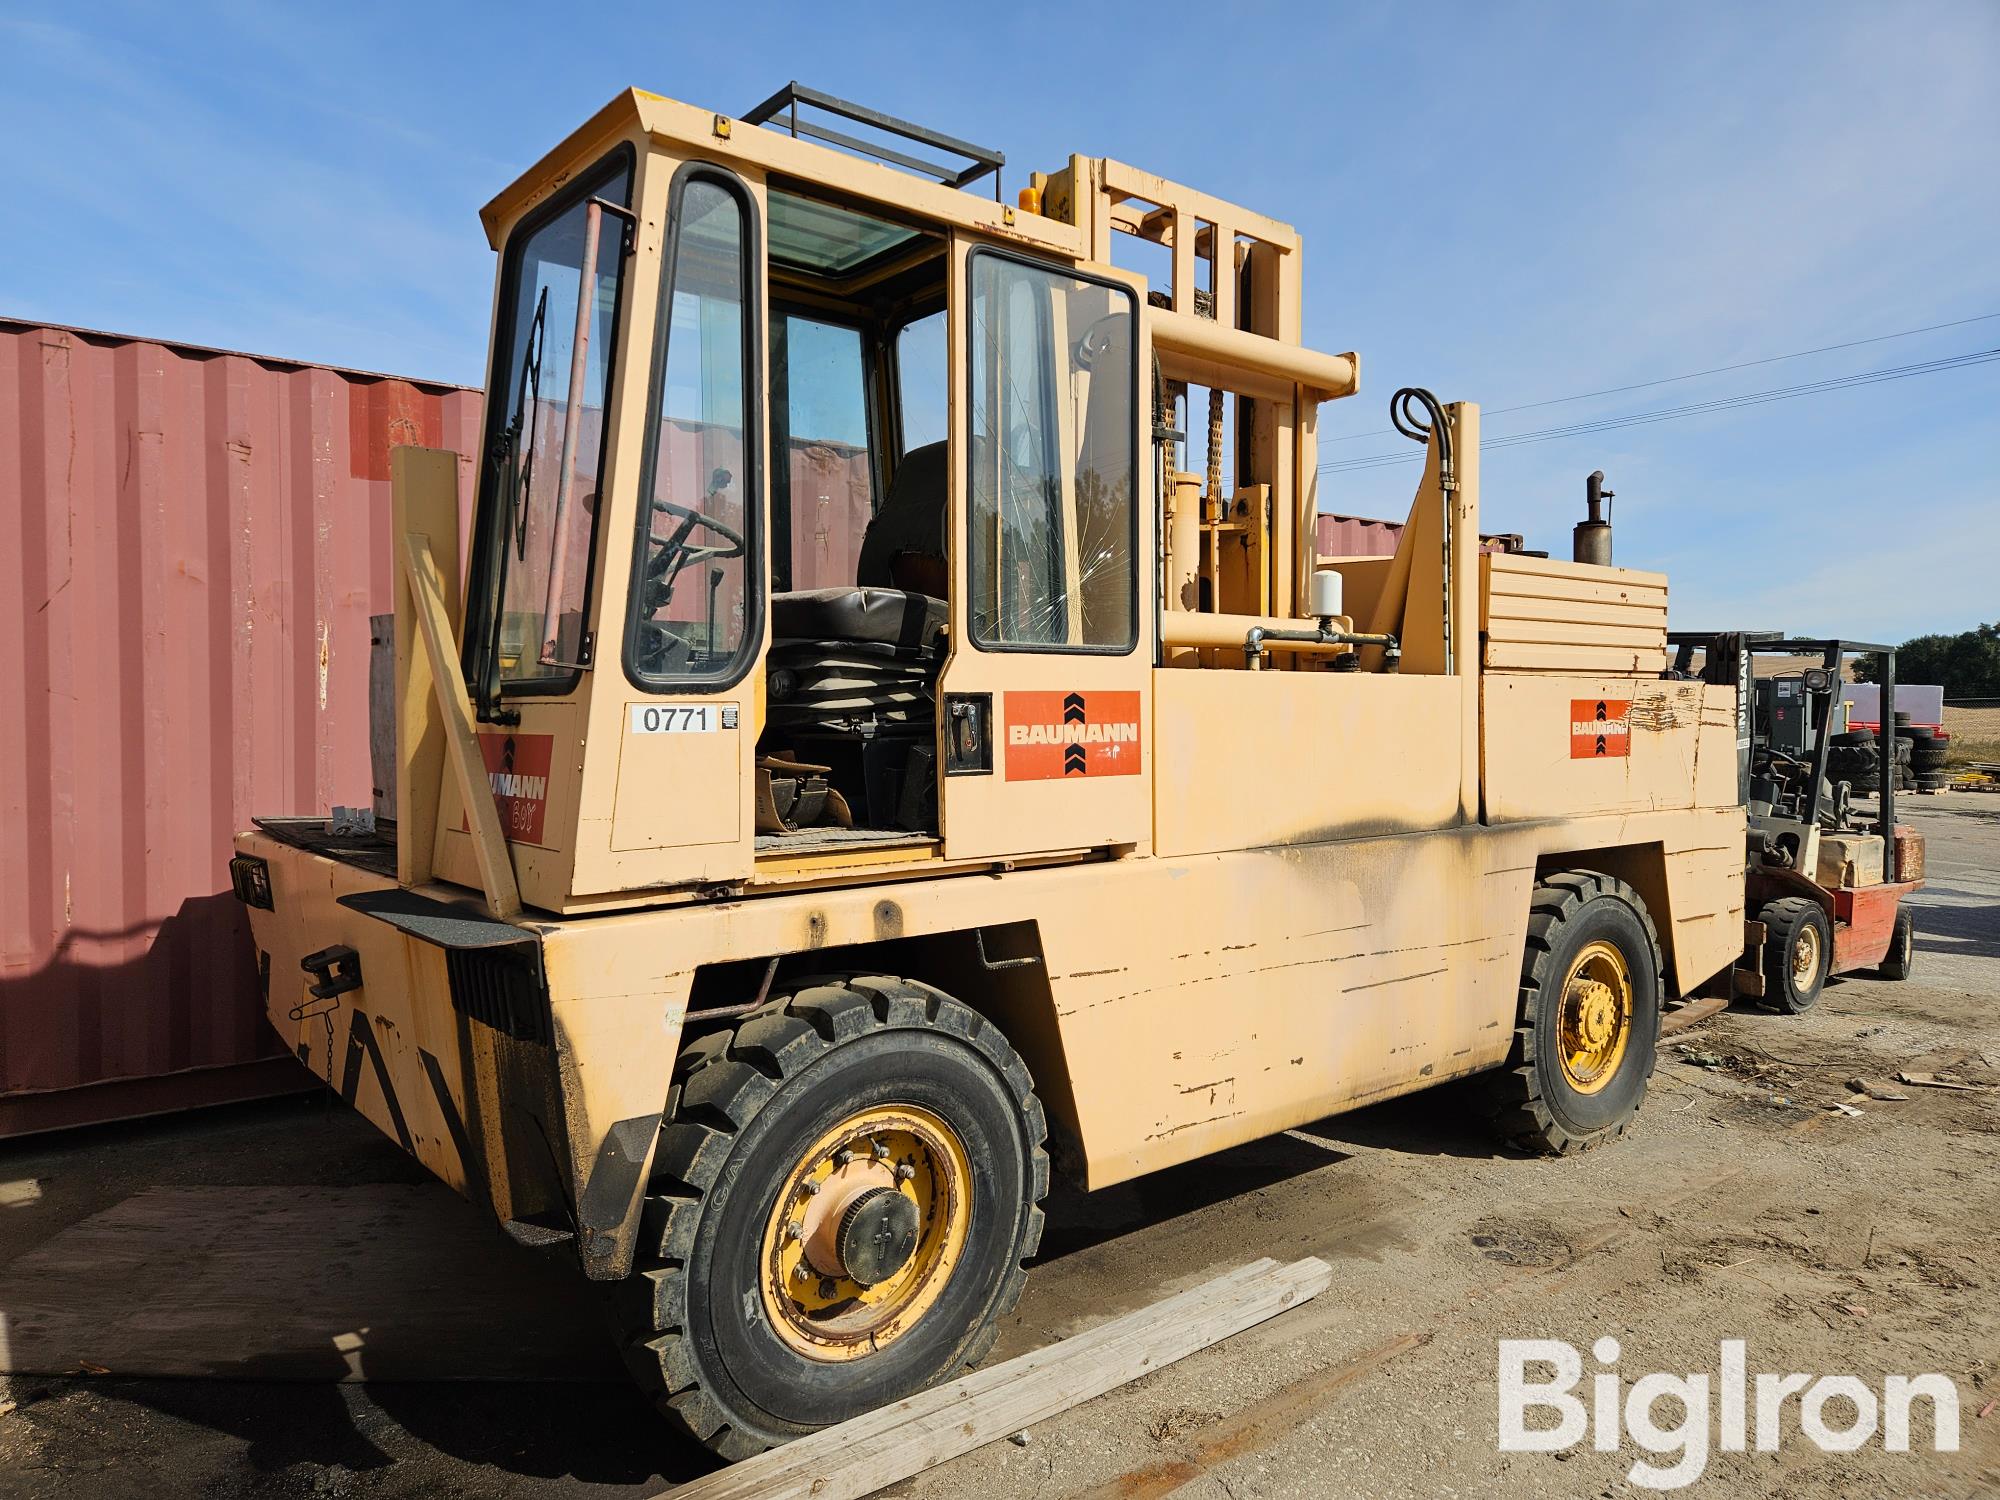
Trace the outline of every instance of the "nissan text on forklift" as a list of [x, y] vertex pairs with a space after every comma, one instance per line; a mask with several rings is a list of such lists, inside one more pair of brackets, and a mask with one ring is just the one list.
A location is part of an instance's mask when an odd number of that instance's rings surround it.
[[[1300, 237], [1285, 223], [1109, 159], [1075, 156], [1003, 201], [999, 153], [793, 85], [740, 119], [637, 91], [621, 94], [483, 211], [498, 263], [486, 434], [463, 573], [456, 454], [395, 450], [394, 824], [336, 835], [323, 817], [261, 817], [233, 861], [277, 1026], [327, 1084], [523, 1242], [547, 1246], [600, 1284], [628, 1362], [674, 1423], [722, 1456], [740, 1457], [942, 1381], [986, 1355], [1038, 1249], [1051, 1170], [1094, 1190], [1368, 1103], [1461, 1078], [1506, 1141], [1562, 1154], [1621, 1135], [1648, 1088], [1663, 1004], [1730, 975], [1746, 941], [1737, 687], [1669, 669], [1666, 577], [1609, 565], [1608, 525], [1579, 562], [1481, 543], [1479, 409], [1403, 389], [1391, 411], [1425, 462], [1393, 556], [1315, 556], [1317, 413], [1357, 389], [1357, 358], [1302, 346]], [[1146, 241], [1172, 270], [1162, 286], [1114, 264], [1120, 241]], [[1184, 428], [1206, 409], [1206, 473], [1183, 472]]]

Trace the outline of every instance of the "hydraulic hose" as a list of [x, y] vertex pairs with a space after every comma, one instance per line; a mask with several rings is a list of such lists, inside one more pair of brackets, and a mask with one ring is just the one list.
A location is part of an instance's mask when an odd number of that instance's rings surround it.
[[1427, 389], [1408, 387], [1397, 390], [1390, 399], [1390, 419], [1399, 434], [1427, 446], [1434, 436], [1438, 444], [1440, 489], [1442, 498], [1441, 531], [1444, 675], [1455, 675], [1455, 629], [1453, 590], [1454, 534], [1454, 506], [1452, 498], [1456, 488], [1451, 426], [1438, 399]]

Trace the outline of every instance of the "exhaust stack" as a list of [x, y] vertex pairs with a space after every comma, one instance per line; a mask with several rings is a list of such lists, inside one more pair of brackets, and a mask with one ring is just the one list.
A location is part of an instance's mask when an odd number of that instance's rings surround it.
[[1574, 527], [1573, 557], [1576, 562], [1605, 566], [1612, 566], [1612, 527], [1606, 516], [1607, 504], [1614, 496], [1615, 492], [1603, 486], [1604, 474], [1598, 469], [1589, 475], [1586, 482], [1587, 518]]

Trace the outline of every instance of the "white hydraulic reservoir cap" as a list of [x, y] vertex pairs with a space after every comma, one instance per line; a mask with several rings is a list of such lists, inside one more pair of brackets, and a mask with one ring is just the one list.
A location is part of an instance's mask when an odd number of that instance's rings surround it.
[[1322, 619], [1341, 615], [1343, 611], [1343, 575], [1335, 569], [1320, 569], [1313, 572], [1311, 592], [1311, 615]]

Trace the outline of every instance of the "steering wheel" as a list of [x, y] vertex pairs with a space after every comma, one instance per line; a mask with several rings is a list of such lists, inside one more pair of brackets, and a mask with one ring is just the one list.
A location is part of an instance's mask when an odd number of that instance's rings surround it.
[[[669, 602], [680, 573], [690, 564], [731, 559], [744, 556], [748, 543], [742, 534], [711, 514], [658, 498], [650, 501], [653, 511], [678, 517], [680, 524], [667, 538], [655, 540], [643, 574], [646, 613], [656, 613]], [[719, 469], [710, 491], [711, 497], [727, 485], [729, 475]], [[698, 528], [723, 539], [719, 542], [695, 542], [690, 539]]]
[[[651, 502], [653, 510], [681, 518], [685, 524], [661, 544], [690, 552], [695, 559], [728, 559], [743, 555], [748, 544], [742, 534], [710, 514], [664, 500], [655, 499]], [[713, 532], [725, 539], [727, 545], [706, 544], [689, 545], [683, 535], [698, 527]]]

